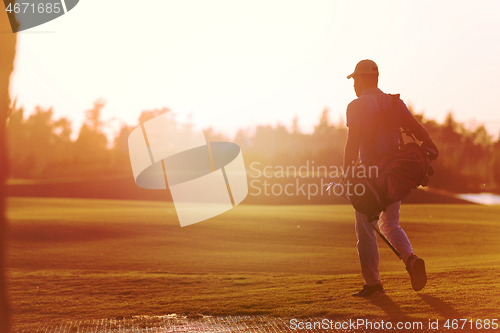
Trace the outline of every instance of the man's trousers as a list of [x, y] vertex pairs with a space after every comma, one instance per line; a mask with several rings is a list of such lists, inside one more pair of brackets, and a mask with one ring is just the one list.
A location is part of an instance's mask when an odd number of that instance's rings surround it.
[[[357, 211], [355, 212], [356, 220], [356, 230], [358, 242], [357, 244], [361, 267], [362, 274], [366, 285], [372, 286], [381, 283], [379, 275], [379, 255], [377, 243], [377, 236], [375, 231], [371, 225], [369, 225], [367, 215]], [[381, 213], [378, 221], [372, 221], [373, 226], [378, 222], [380, 231], [401, 255], [404, 264], [413, 252], [411, 245], [407, 236], [404, 231], [399, 225], [399, 212], [401, 201], [392, 204], [387, 207], [386, 211]]]

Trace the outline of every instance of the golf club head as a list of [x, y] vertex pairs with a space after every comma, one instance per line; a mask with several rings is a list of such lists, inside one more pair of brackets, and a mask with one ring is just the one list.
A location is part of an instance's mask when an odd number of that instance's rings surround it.
[[422, 144], [420, 147], [424, 153], [431, 161], [436, 159], [438, 155], [438, 154], [437, 150], [432, 147], [430, 147], [426, 145]]
[[332, 183], [329, 183], [327, 188], [326, 191], [328, 192], [331, 187], [335, 185], [336, 187], [338, 184], [334, 182], [330, 182]]

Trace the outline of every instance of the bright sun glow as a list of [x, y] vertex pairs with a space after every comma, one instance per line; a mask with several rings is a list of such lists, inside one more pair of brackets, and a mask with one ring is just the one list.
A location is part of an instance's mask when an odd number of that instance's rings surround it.
[[56, 117], [69, 117], [76, 132], [83, 118], [83, 112], [91, 108], [95, 100], [102, 98], [107, 101], [103, 114], [104, 120], [117, 119], [113, 124], [119, 127], [119, 121], [135, 125], [141, 110], [168, 107], [184, 117], [192, 113], [199, 125], [234, 134], [238, 128], [280, 123], [290, 126], [294, 116], [298, 116], [301, 129], [311, 131], [324, 108], [329, 108], [331, 121], [338, 122], [345, 114], [345, 107], [355, 96], [351, 81], [345, 79], [360, 59], [371, 58], [378, 63], [380, 70], [380, 89], [399, 94], [418, 111], [441, 122], [451, 109], [459, 121], [486, 123], [491, 133], [498, 133], [500, 126], [497, 109], [500, 104], [499, 84], [494, 73], [500, 72], [500, 21], [496, 18], [500, 8], [499, 2], [489, 1], [477, 6], [470, 2], [392, 1], [372, 3], [360, 1], [316, 1], [312, 2], [266, 1], [237, 2], [231, 1], [140, 1], [134, 7], [118, 1], [85, 0], [63, 17], [19, 34], [16, 67], [10, 93], [29, 115], [36, 105], [53, 108]]

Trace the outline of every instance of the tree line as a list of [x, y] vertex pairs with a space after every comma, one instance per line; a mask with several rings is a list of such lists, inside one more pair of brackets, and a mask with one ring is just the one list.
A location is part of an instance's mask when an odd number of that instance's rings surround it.
[[[75, 140], [71, 139], [71, 122], [66, 118], [53, 119], [53, 110], [36, 107], [34, 113], [25, 118], [23, 108], [14, 106], [10, 110], [7, 123], [10, 164], [10, 177], [17, 179], [39, 179], [90, 178], [112, 176], [132, 176], [128, 150], [128, 136], [135, 126], [124, 125], [110, 143], [104, 132], [106, 125], [101, 118], [101, 112], [106, 103], [98, 99], [90, 110], [85, 111], [85, 120]], [[312, 133], [304, 133], [299, 129], [297, 116], [293, 121], [291, 128], [281, 125], [259, 125], [252, 129], [240, 129], [234, 138], [229, 138], [209, 128], [204, 131], [207, 141], [232, 141], [241, 147], [247, 168], [253, 162], [259, 162], [263, 165], [276, 166], [294, 166], [299, 167], [313, 162], [317, 166], [342, 166], [343, 151], [347, 135], [347, 129], [342, 122], [332, 123], [329, 118], [328, 109], [324, 109]], [[439, 159], [433, 163], [435, 174], [431, 179], [430, 187], [456, 192], [500, 191], [500, 138], [495, 141], [482, 125], [469, 130], [465, 125], [456, 121], [450, 112], [443, 124], [426, 118], [421, 114], [413, 114], [426, 127], [441, 152]], [[167, 108], [143, 111], [138, 118], [138, 125], [160, 114], [167, 113], [170, 122], [175, 125], [183, 126], [176, 121], [175, 113]]]

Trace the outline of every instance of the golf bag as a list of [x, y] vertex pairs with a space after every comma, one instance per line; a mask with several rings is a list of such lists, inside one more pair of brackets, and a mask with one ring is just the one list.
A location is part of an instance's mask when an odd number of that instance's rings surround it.
[[[413, 142], [405, 143], [403, 139], [398, 108], [399, 95], [392, 95], [393, 99], [392, 107], [388, 110], [380, 110], [374, 128], [373, 148], [375, 149], [376, 139], [382, 122], [389, 124], [388, 129], [399, 132], [399, 145], [391, 150], [390, 154], [384, 156], [370, 165], [359, 165], [344, 179], [344, 184], [351, 184], [351, 188], [362, 188], [364, 191], [346, 191], [347, 195], [356, 210], [373, 218], [386, 209], [391, 204], [407, 197], [411, 191], [421, 185], [426, 187], [433, 172], [430, 162], [433, 155], [432, 149], [417, 144], [414, 136], [406, 131], [407, 135], [413, 138]], [[377, 171], [374, 176], [368, 169], [373, 169], [375, 166]]]

